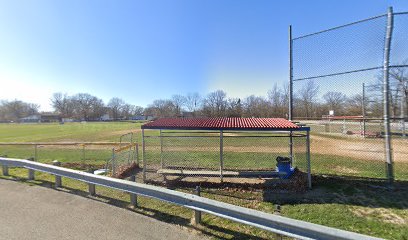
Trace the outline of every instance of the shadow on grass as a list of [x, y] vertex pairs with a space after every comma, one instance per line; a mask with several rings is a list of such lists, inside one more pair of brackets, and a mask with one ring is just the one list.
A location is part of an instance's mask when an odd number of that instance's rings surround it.
[[[184, 226], [202, 233], [210, 237], [214, 237], [218, 239], [257, 239], [259, 240], [267, 238], [256, 237], [252, 235], [232, 230], [209, 224], [204, 222], [197, 226], [191, 224], [191, 219], [186, 218], [162, 212], [156, 209], [139, 206], [135, 208], [131, 207], [129, 202], [114, 198], [98, 194], [91, 196], [88, 192], [74, 188], [65, 186], [55, 189], [55, 186], [54, 182], [43, 180], [29, 180], [11, 175], [8, 177], [0, 176], [0, 179], [12, 181], [17, 181], [32, 185], [49, 188], [64, 192], [73, 194], [117, 207], [124, 208], [136, 213], [153, 218], [160, 221]], [[230, 237], [222, 237], [227, 235]]]
[[312, 180], [313, 184], [313, 189], [302, 193], [278, 192], [272, 190], [263, 192], [263, 197], [264, 201], [269, 201], [280, 204], [298, 204], [302, 203], [315, 204], [333, 203], [342, 204], [347, 204], [377, 208], [376, 207], [403, 209], [408, 209], [408, 202], [405, 200], [408, 199], [408, 181], [395, 181], [391, 186], [386, 180], [382, 179], [365, 178], [348, 176], [320, 175], [315, 175]]

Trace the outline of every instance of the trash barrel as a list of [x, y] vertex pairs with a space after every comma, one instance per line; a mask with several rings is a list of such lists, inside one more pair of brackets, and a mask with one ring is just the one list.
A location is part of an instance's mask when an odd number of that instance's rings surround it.
[[276, 163], [277, 171], [277, 172], [281, 173], [285, 173], [285, 175], [280, 175], [280, 178], [286, 179], [290, 177], [293, 174], [294, 170], [291, 165], [291, 160], [289, 157], [285, 157], [279, 156], [276, 158], [277, 164]]

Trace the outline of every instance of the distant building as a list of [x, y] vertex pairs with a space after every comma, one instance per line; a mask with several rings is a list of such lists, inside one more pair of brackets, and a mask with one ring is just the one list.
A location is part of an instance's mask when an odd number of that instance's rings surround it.
[[100, 117], [101, 122], [102, 121], [109, 121], [113, 120], [113, 117], [112, 119], [108, 113], [105, 114]]
[[154, 118], [153, 116], [145, 115], [137, 115], [133, 116], [129, 119], [132, 120], [153, 120]]
[[59, 114], [49, 113], [41, 113], [39, 114], [32, 115], [22, 118], [20, 118], [20, 122], [25, 123], [44, 122], [60, 122], [62, 119]]

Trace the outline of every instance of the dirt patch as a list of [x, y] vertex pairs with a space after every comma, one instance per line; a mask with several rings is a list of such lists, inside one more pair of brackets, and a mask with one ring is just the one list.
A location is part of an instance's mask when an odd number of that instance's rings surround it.
[[[354, 138], [352, 139], [331, 138], [330, 136], [321, 136], [311, 135], [311, 149], [312, 153], [326, 154], [330, 155], [345, 156], [367, 160], [373, 160], [384, 161], [384, 143], [382, 139], [363, 139], [359, 140]], [[407, 141], [403, 140], [393, 140], [394, 158], [394, 162], [408, 162], [408, 145]]]
[[336, 171], [343, 173], [353, 174], [357, 174], [360, 173], [360, 172], [354, 169], [342, 166], [337, 166], [333, 169]]
[[408, 220], [392, 212], [388, 209], [382, 208], [356, 208], [351, 211], [358, 217], [370, 218], [374, 218], [379, 219], [384, 222], [400, 225], [404, 225], [408, 223]]

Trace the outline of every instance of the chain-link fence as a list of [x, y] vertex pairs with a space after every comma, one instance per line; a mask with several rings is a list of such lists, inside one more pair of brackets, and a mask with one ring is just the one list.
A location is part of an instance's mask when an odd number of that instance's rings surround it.
[[[242, 184], [263, 186], [272, 179], [283, 179], [277, 170], [277, 157], [290, 157], [290, 132], [253, 132], [227, 131], [223, 132], [217, 131], [186, 131], [158, 130], [147, 132], [144, 136], [144, 156], [143, 161], [145, 172], [145, 181], [162, 184], [171, 181], [176, 181], [180, 184], [190, 185], [208, 183], [223, 183]], [[307, 131], [300, 131], [292, 134], [293, 143], [292, 148], [292, 167], [297, 168], [296, 173], [304, 176], [303, 187], [307, 187], [307, 177], [308, 167], [307, 160], [308, 146], [306, 141]]]
[[18, 158], [27, 159], [31, 158], [36, 161], [43, 163], [50, 163], [54, 160], [57, 160], [61, 162], [63, 167], [84, 170], [105, 168], [106, 162], [112, 158], [112, 149], [119, 145], [116, 143], [2, 143], [0, 146], [0, 156], [6, 156], [12, 158]]
[[408, 179], [408, 144], [406, 138], [408, 68], [408, 13], [393, 13], [391, 8], [387, 14], [381, 15], [314, 33], [292, 38], [292, 31], [290, 27], [290, 82], [291, 96], [290, 119], [311, 125], [312, 155], [313, 173], [360, 176], [359, 177], [388, 178], [392, 180], [392, 158], [394, 162], [395, 179]]

